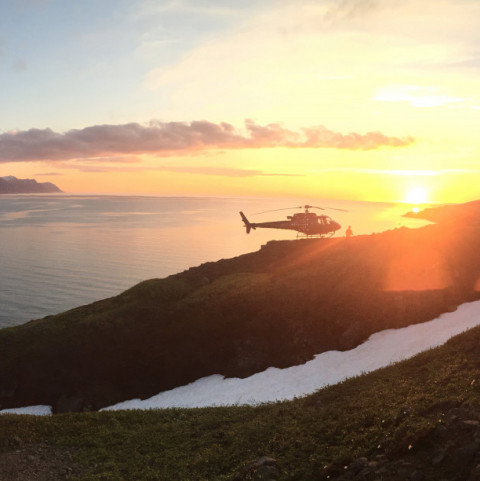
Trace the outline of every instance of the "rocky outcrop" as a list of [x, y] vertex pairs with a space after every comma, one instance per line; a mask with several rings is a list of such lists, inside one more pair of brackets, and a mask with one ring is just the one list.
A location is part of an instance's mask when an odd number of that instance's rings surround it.
[[61, 193], [62, 191], [54, 184], [49, 182], [39, 183], [34, 179], [19, 179], [13, 176], [7, 176], [5, 177], [0, 177], [0, 194], [19, 194], [42, 193]]
[[243, 467], [236, 475], [233, 479], [233, 481], [276, 481], [281, 474], [281, 470], [276, 459], [267, 456], [263, 456], [259, 458]]

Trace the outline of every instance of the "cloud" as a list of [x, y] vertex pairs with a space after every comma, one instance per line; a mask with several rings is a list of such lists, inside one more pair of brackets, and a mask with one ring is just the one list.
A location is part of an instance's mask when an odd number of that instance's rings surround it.
[[[208, 113], [216, 118], [242, 119], [250, 115], [254, 105], [256, 119], [263, 122], [270, 120], [273, 111], [276, 118], [287, 119], [297, 125], [316, 124], [319, 112], [328, 112], [329, 124], [351, 129], [358, 125], [367, 130], [374, 130], [377, 120], [371, 111], [378, 109], [373, 103], [371, 94], [384, 86], [400, 81], [417, 85], [433, 84], [443, 91], [451, 92], [451, 98], [479, 98], [474, 68], [467, 70], [463, 63], [475, 66], [478, 59], [480, 2], [469, 0], [426, 0], [420, 4], [412, 0], [329, 0], [321, 1], [307, 0], [300, 2], [276, 2], [272, 8], [256, 12], [222, 35], [213, 36], [206, 41], [196, 43], [188, 53], [168, 64], [160, 62], [145, 75], [144, 88], [150, 90], [153, 98], [158, 95], [162, 102], [163, 114], [185, 118], [198, 118]], [[398, 104], [384, 103], [382, 109], [391, 111], [392, 118], [386, 118], [386, 123], [406, 124], [405, 118], [394, 118]], [[430, 127], [423, 119], [410, 117], [408, 123], [418, 122], [416, 132]], [[423, 101], [433, 104], [447, 100], [443, 98], [430, 98]], [[463, 66], [451, 65], [454, 60]]]
[[252, 169], [221, 168], [216, 167], [162, 167], [160, 170], [172, 172], [219, 176], [226, 177], [244, 177], [267, 176], [294, 177], [298, 177], [303, 176], [298, 174], [288, 174], [268, 173], [260, 170]]
[[[112, 172], [119, 173], [160, 172], [171, 172], [185, 174], [229, 177], [233, 178], [246, 177], [255, 177], [259, 176], [266, 177], [302, 177], [302, 174], [290, 174], [267, 172], [255, 169], [249, 169], [195, 166], [141, 166], [143, 165], [134, 166], [111, 164], [96, 164], [84, 163], [81, 161], [75, 161], [70, 163], [60, 163], [61, 168], [66, 168], [75, 169], [81, 172], [98, 173], [108, 173]], [[43, 175], [58, 175], [56, 174], [40, 174]]]
[[332, 4], [327, 11], [324, 17], [326, 21], [337, 19], [353, 19], [367, 15], [371, 12], [379, 8], [379, 4], [378, 0], [341, 0]]
[[414, 85], [391, 85], [381, 89], [373, 99], [377, 101], [388, 102], [406, 102], [415, 107], [437, 107], [453, 103], [465, 102], [470, 99], [451, 96], [441, 93], [437, 88], [431, 87], [422, 87]]
[[321, 170], [322, 173], [334, 172], [351, 173], [357, 174], [380, 175], [404, 176], [407, 177], [427, 177], [459, 175], [480, 174], [480, 169], [457, 168], [455, 169], [435, 169], [437, 170], [413, 169], [408, 170], [406, 169], [401, 170], [397, 169], [375, 169], [371, 168], [349, 167], [345, 168], [337, 167], [333, 167], [327, 168]]
[[0, 135], [0, 162], [45, 161], [62, 161], [75, 159], [100, 158], [113, 157], [112, 161], [118, 162], [118, 156], [141, 154], [148, 154], [164, 157], [174, 155], [190, 155], [203, 151], [222, 149], [269, 148], [279, 147], [296, 148], [328, 148], [358, 150], [370, 150], [385, 146], [396, 147], [406, 146], [413, 142], [413, 137], [401, 138], [387, 136], [379, 132], [370, 132], [365, 134], [353, 133], [344, 134], [331, 131], [322, 126], [302, 128], [298, 131], [289, 130], [276, 123], [265, 125], [259, 125], [248, 119], [242, 132], [226, 122], [214, 123], [206, 121], [178, 122], [151, 122], [146, 125], [135, 123], [120, 125], [99, 125], [58, 133], [48, 129], [32, 129], [25, 131], [4, 133]]

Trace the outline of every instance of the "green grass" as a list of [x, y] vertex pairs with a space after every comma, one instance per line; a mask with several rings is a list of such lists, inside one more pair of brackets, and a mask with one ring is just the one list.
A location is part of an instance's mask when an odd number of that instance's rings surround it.
[[[409, 360], [322, 390], [305, 398], [254, 407], [184, 409], [66, 414], [43, 418], [7, 415], [0, 417], [0, 453], [40, 443], [71, 453], [81, 468], [78, 480], [221, 480], [234, 479], [244, 467], [260, 456], [270, 456], [278, 460], [282, 480], [320, 480], [340, 474], [351, 461], [361, 456], [371, 459], [382, 453], [390, 458], [410, 458], [419, 462], [426, 457], [425, 452], [437, 443], [436, 437], [440, 428], [449, 430], [450, 437], [463, 442], [466, 436], [453, 421], [452, 410], [460, 408], [474, 419], [480, 411], [480, 360], [479, 355], [480, 329], [475, 329], [452, 340], [444, 346], [421, 354]], [[427, 463], [431, 479], [440, 479], [450, 472], [453, 480], [456, 472], [448, 463], [438, 466]]]

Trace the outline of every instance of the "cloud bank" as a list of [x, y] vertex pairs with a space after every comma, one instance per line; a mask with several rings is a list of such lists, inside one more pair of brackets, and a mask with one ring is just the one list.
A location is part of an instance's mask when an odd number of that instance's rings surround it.
[[50, 129], [32, 129], [23, 131], [0, 134], [0, 162], [45, 161], [63, 161], [72, 159], [99, 158], [137, 154], [148, 154], [164, 157], [174, 155], [191, 155], [200, 151], [222, 149], [271, 148], [277, 147], [296, 148], [328, 148], [358, 150], [371, 150], [386, 146], [393, 147], [407, 146], [415, 141], [412, 137], [400, 138], [388, 136], [378, 132], [369, 132], [365, 134], [353, 133], [344, 134], [332, 131], [322, 126], [302, 128], [298, 131], [289, 130], [276, 123], [260, 125], [246, 119], [244, 131], [238, 130], [232, 125], [224, 122], [214, 123], [206, 121], [178, 122], [151, 122], [146, 125], [131, 123], [120, 125], [99, 125], [57, 133]]

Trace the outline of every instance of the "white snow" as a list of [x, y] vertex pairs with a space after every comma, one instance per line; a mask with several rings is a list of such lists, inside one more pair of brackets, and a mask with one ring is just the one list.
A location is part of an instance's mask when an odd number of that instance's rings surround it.
[[37, 405], [35, 406], [31, 406], [19, 408], [15, 408], [0, 410], [0, 414], [15, 414], [34, 415], [38, 416], [51, 415], [52, 413], [52, 407], [47, 405]]
[[390, 329], [373, 334], [366, 342], [347, 352], [330, 351], [317, 355], [313, 360], [301, 365], [283, 369], [271, 368], [244, 379], [228, 378], [218, 375], [202, 378], [190, 384], [163, 392], [146, 400], [134, 399], [105, 408], [105, 410], [140, 409], [150, 409], [174, 407], [198, 407], [232, 405], [255, 404], [291, 399], [309, 394], [327, 385], [335, 384], [348, 378], [372, 371], [412, 356], [418, 353], [443, 344], [453, 336], [480, 324], [480, 301], [460, 305], [455, 312], [442, 314], [437, 319], [399, 329]]
[[[318, 355], [312, 360], [304, 364], [283, 369], [271, 368], [244, 379], [234, 378], [225, 378], [219, 374], [199, 379], [193, 383], [163, 392], [146, 400], [134, 399], [105, 408], [105, 410], [150, 409], [177, 407], [191, 408], [196, 407], [255, 404], [291, 399], [309, 394], [325, 386], [335, 384], [349, 378], [381, 368], [413, 356], [418, 353], [443, 344], [452, 337], [480, 324], [480, 301], [462, 304], [455, 312], [444, 314], [433, 320], [399, 329], [390, 329], [373, 334], [366, 342], [349, 351], [329, 351]], [[34, 407], [4, 410], [0, 413], [13, 412], [26, 415], [25, 410], [33, 410], [27, 414], [51, 414], [51, 408], [47, 406], [32, 406]]]

